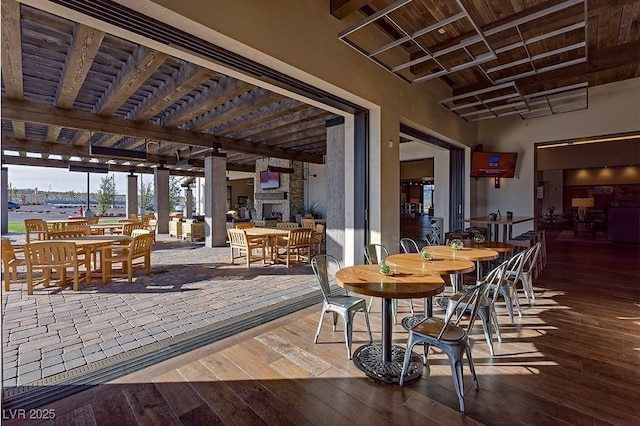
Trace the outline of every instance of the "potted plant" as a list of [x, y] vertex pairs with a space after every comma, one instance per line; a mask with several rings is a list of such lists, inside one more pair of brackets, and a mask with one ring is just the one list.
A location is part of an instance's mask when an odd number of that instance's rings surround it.
[[464, 248], [464, 244], [462, 240], [458, 239], [453, 239], [455, 240], [451, 241], [450, 246], [453, 250], [461, 250]]
[[386, 276], [391, 276], [393, 275], [395, 271], [393, 267], [385, 263], [382, 263], [379, 268], [381, 274], [385, 275]]

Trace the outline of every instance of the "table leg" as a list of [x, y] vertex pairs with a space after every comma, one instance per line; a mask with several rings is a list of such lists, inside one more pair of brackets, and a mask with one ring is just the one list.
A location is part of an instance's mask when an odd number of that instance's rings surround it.
[[503, 224], [503, 237], [502, 241], [505, 242], [507, 241], [507, 237], [511, 238], [510, 237], [510, 233], [511, 235], [510, 229], [508, 229], [508, 225], [507, 224]]
[[493, 235], [494, 233], [492, 240], [495, 241], [499, 241], [499, 226], [498, 224], [494, 224], [493, 227]]
[[[406, 349], [396, 345], [392, 345], [392, 338], [391, 307], [392, 299], [384, 297], [382, 311], [382, 340], [381, 344], [370, 344], [362, 346], [356, 349], [353, 355], [353, 361], [356, 366], [368, 376], [378, 381], [391, 384], [398, 383], [402, 372], [402, 367]], [[411, 381], [419, 378], [422, 375], [423, 365], [421, 357], [412, 353], [410, 359], [408, 371], [405, 381]]]

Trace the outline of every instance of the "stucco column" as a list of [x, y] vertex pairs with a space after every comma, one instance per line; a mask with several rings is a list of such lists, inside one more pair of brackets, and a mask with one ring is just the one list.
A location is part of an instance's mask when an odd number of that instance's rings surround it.
[[8, 170], [5, 166], [0, 169], [0, 191], [2, 191], [0, 197], [0, 215], [1, 219], [0, 228], [0, 233], [4, 234], [8, 233], [8, 194], [9, 196], [8, 187]]
[[132, 214], [138, 214], [138, 180], [136, 175], [131, 174], [127, 176], [126, 201], [126, 213], [128, 218]]
[[157, 218], [157, 230], [158, 234], [168, 234], [169, 230], [169, 170], [165, 168], [156, 168], [154, 171], [154, 186], [155, 194], [154, 205]]
[[326, 238], [326, 253], [334, 256], [340, 260], [341, 264], [345, 264], [344, 252], [345, 244], [345, 210], [347, 209], [345, 195], [345, 126], [343, 118], [327, 122], [327, 145], [326, 152], [327, 174], [326, 184], [327, 186], [327, 196], [326, 215], [327, 219]]
[[226, 154], [209, 153], [205, 158], [204, 167], [205, 179], [204, 202], [205, 224], [205, 245], [208, 247], [218, 247], [225, 246], [227, 241], [226, 226], [226, 195], [227, 191], [226, 172]]
[[189, 187], [185, 188], [185, 214], [186, 218], [192, 218], [193, 216], [193, 193], [192, 188]]

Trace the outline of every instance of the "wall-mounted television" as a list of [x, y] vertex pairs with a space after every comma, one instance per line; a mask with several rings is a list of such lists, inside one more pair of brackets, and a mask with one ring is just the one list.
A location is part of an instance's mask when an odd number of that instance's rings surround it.
[[276, 189], [280, 187], [280, 180], [279, 176], [280, 176], [279, 172], [261, 171], [260, 174], [260, 185], [261, 189]]
[[473, 152], [472, 155], [470, 177], [514, 178], [515, 172], [517, 157], [517, 153], [509, 152]]

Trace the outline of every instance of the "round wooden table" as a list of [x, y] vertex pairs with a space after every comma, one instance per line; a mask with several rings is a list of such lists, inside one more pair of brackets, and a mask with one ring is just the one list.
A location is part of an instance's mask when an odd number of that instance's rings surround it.
[[[378, 344], [370, 344], [359, 347], [353, 354], [354, 364], [368, 376], [378, 381], [386, 383], [398, 383], [402, 371], [405, 349], [396, 345], [392, 345], [392, 318], [391, 305], [392, 299], [429, 298], [442, 292], [444, 288], [444, 281], [440, 276], [399, 267], [393, 276], [386, 276], [380, 273], [378, 265], [359, 265], [341, 269], [336, 273], [335, 278], [338, 285], [345, 289], [360, 294], [383, 298], [382, 319], [382, 342]], [[419, 378], [423, 369], [422, 359], [418, 355], [412, 354], [408, 372], [405, 380], [413, 380]]]
[[[482, 270], [480, 262], [493, 260], [499, 258], [499, 253], [495, 250], [483, 247], [481, 248], [470, 247], [466, 246], [459, 250], [455, 250], [447, 245], [440, 245], [438, 246], [430, 246], [426, 250], [436, 255], [436, 260], [438, 256], [454, 259], [462, 259], [476, 262], [476, 277], [479, 281], [482, 277]], [[461, 279], [456, 279], [456, 291], [460, 290]]]

